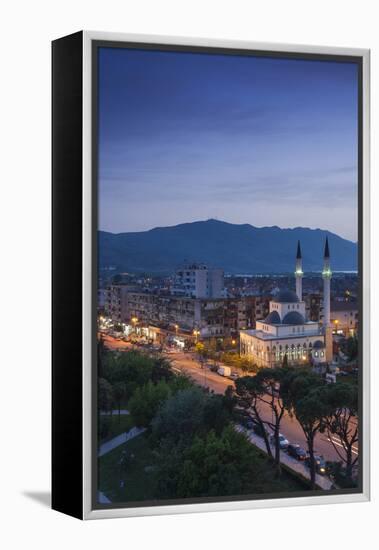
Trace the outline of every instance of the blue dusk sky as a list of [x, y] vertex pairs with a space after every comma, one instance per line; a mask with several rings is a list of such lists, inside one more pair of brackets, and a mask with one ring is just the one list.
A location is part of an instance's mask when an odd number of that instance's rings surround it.
[[357, 66], [352, 63], [153, 51], [110, 48], [101, 48], [99, 52], [99, 228], [111, 232], [141, 231], [157, 227], [213, 218], [233, 223], [248, 223], [255, 226], [306, 227], [327, 229], [351, 240], [357, 240], [357, 201], [358, 185], [357, 162]]

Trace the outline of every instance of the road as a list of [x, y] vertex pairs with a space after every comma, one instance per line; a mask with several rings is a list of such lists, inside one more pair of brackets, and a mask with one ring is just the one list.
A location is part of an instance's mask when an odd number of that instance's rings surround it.
[[[199, 363], [191, 353], [179, 351], [169, 352], [165, 352], [166, 357], [171, 360], [174, 368], [190, 376], [196, 383], [217, 393], [223, 394], [227, 387], [235, 384], [229, 379], [221, 376], [211, 371], [207, 368], [201, 368]], [[306, 440], [301, 428], [296, 419], [292, 418], [285, 412], [281, 422], [281, 432], [291, 443], [295, 443], [307, 450]], [[323, 455], [326, 460], [335, 461], [341, 461], [332, 444], [324, 434], [317, 434], [315, 440], [315, 450], [317, 454]], [[107, 348], [114, 350], [126, 350], [135, 347], [131, 344], [114, 338], [108, 335], [103, 335], [104, 341]], [[260, 406], [263, 420], [268, 421], [272, 421], [272, 411], [268, 404], [262, 403]], [[338, 438], [333, 438], [337, 447], [341, 447]], [[353, 451], [355, 457], [359, 453], [356, 445]]]
[[[190, 353], [177, 352], [167, 354], [167, 357], [171, 359], [175, 368], [189, 375], [200, 385], [208, 388], [216, 393], [224, 393], [227, 387], [235, 384], [230, 379], [222, 377], [206, 368], [201, 369], [198, 361], [196, 361]], [[288, 413], [285, 413], [281, 422], [281, 432], [291, 443], [295, 443], [307, 449], [305, 437], [300, 426], [295, 418], [291, 418]], [[317, 434], [315, 438], [315, 450], [317, 454], [323, 455], [326, 460], [335, 461], [341, 461], [337, 453], [332, 444], [324, 434]], [[263, 420], [268, 421], [272, 421], [272, 410], [268, 404], [261, 403], [260, 409]], [[337, 437], [333, 439], [337, 447], [342, 447]], [[356, 446], [354, 452], [355, 457], [359, 451]]]
[[102, 334], [102, 338], [105, 346], [109, 349], [113, 351], [115, 351], [129, 349], [133, 348], [133, 346], [130, 342], [126, 342], [122, 340], [117, 339], [107, 334], [103, 333]]

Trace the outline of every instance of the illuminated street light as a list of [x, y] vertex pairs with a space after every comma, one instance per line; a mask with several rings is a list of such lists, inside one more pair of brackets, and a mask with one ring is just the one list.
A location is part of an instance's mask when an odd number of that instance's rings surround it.
[[198, 339], [199, 334], [200, 336], [200, 331], [195, 329], [194, 329], [193, 333], [195, 337], [195, 343], [197, 343]]
[[134, 332], [136, 329], [136, 325], [138, 322], [138, 318], [136, 317], [132, 317], [131, 320], [132, 326], [133, 324]]

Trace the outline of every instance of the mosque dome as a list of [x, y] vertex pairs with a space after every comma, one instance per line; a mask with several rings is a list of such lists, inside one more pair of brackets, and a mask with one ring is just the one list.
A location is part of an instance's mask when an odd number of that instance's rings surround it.
[[297, 311], [291, 311], [285, 315], [283, 319], [282, 324], [293, 325], [301, 325], [305, 324], [305, 320], [302, 314], [301, 314]]
[[267, 317], [265, 318], [264, 322], [270, 324], [280, 324], [281, 322], [280, 316], [279, 315], [277, 311], [271, 311]]
[[295, 303], [299, 302], [299, 299], [296, 293], [290, 290], [284, 289], [286, 290], [280, 290], [278, 294], [273, 298], [273, 301], [277, 303]]

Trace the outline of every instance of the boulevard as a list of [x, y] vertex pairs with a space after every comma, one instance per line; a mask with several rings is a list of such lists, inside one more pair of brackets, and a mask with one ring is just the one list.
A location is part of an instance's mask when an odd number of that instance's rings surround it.
[[[200, 386], [207, 388], [214, 393], [223, 394], [229, 385], [234, 387], [234, 382], [228, 378], [211, 371], [207, 366], [202, 367], [201, 364], [193, 353], [172, 349], [163, 351], [163, 355], [170, 360], [174, 371], [183, 373], [190, 377]], [[297, 444], [306, 449], [307, 447], [305, 437], [300, 426], [295, 418], [291, 418], [287, 412], [285, 412], [281, 422], [281, 432], [290, 443]], [[341, 461], [333, 445], [326, 435], [322, 434], [317, 434], [315, 440], [315, 453], [323, 456], [325, 460], [332, 461]], [[113, 338], [112, 336], [105, 334], [103, 336], [104, 343], [108, 349], [121, 351], [131, 349], [140, 349], [139, 347], [125, 341]], [[272, 421], [272, 411], [269, 405], [261, 402], [260, 407], [261, 414], [264, 421]], [[337, 437], [333, 439], [337, 448], [342, 447]], [[353, 450], [354, 457], [358, 454], [358, 447], [354, 445]]]

